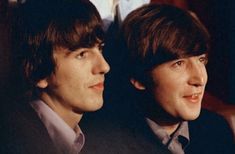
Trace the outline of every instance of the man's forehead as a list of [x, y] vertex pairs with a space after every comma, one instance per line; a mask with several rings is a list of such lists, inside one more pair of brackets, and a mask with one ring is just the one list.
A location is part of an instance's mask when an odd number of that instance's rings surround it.
[[89, 45], [89, 44], [84, 45], [82, 44], [81, 44], [77, 43], [79, 44], [75, 47], [77, 48], [70, 49], [69, 47], [65, 47], [61, 45], [55, 45], [53, 48], [53, 52], [64, 51], [68, 51], [72, 52], [82, 48], [90, 48], [103, 46], [105, 45], [104, 41], [98, 40], [97, 41]]
[[201, 56], [206, 56], [207, 58], [208, 54], [206, 53], [202, 53], [198, 54], [188, 54], [179, 56], [174, 59], [174, 60], [188, 58]]

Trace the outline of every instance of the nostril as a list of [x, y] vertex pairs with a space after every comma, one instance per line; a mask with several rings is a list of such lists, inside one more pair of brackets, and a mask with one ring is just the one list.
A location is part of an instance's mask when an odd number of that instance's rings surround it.
[[189, 81], [189, 84], [194, 86], [197, 87], [204, 86], [206, 82], [205, 81], [204, 77], [200, 76], [193, 76], [195, 77], [191, 77]]
[[195, 87], [200, 87], [204, 85], [201, 84], [194, 84]]

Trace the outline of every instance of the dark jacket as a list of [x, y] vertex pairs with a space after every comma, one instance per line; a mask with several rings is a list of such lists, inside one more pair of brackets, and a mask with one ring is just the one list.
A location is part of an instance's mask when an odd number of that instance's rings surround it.
[[[100, 120], [98, 125], [89, 120], [93, 126], [90, 126], [90, 128], [84, 129], [84, 131], [86, 138], [86, 142], [80, 154], [171, 154], [166, 147], [165, 147], [157, 140], [144, 121], [141, 121], [137, 119], [133, 119], [129, 122], [124, 120], [116, 119], [117, 120], [110, 121]], [[108, 117], [105, 118], [108, 119]]]
[[[144, 120], [139, 117], [131, 115], [127, 116], [122, 119], [123, 120], [117, 119], [112, 122], [108, 121], [102, 122], [102, 120], [99, 121], [99, 125], [94, 123], [90, 118], [89, 120], [92, 124], [90, 128], [84, 129], [86, 137], [86, 142], [81, 154], [165, 154], [169, 153], [166, 147], [162, 144], [160, 142], [152, 132]], [[231, 130], [228, 125], [226, 121], [220, 116], [214, 113], [210, 112], [206, 110], [202, 110], [200, 116], [196, 120], [189, 122], [190, 143], [185, 150], [185, 154], [235, 154], [235, 147]], [[107, 115], [101, 118], [104, 119], [110, 118]]]
[[19, 102], [18, 104], [15, 104], [7, 107], [7, 111], [4, 114], [2, 118], [3, 118], [1, 125], [1, 146], [0, 153], [13, 154], [56, 154], [58, 153], [55, 148], [52, 142], [46, 129], [36, 113], [30, 105], [26, 103]]
[[190, 145], [185, 149], [186, 154], [235, 154], [235, 145], [233, 139], [233, 135], [231, 130], [228, 124], [224, 119], [223, 117], [216, 114], [203, 109], [200, 115], [196, 120], [189, 122], [190, 140]]
[[[7, 111], [4, 115], [1, 125], [1, 142], [0, 153], [13, 154], [59, 154], [52, 142], [46, 129], [36, 113], [29, 104], [20, 102], [20, 103], [8, 107]], [[92, 123], [91, 127], [91, 131], [87, 130], [83, 130], [85, 137], [86, 141], [84, 147], [81, 152], [81, 154], [146, 154], [146, 152], [149, 154], [167, 154], [168, 150], [159, 143], [154, 137], [151, 132], [147, 129], [146, 125], [140, 125], [139, 124], [137, 128], [136, 122], [134, 125], [117, 125], [113, 122], [105, 126], [101, 124]], [[143, 129], [146, 133], [142, 133]]]
[[[137, 117], [133, 118], [120, 119], [112, 122], [105, 122], [93, 123], [90, 120], [90, 128], [84, 129], [82, 128], [85, 134], [86, 140], [84, 147], [81, 152], [81, 154], [152, 154], [168, 154], [169, 152], [157, 139], [142, 118]], [[9, 107], [5, 115], [1, 121], [1, 145], [0, 153], [17, 154], [58, 154], [49, 136], [45, 127], [33, 109], [27, 104], [21, 104]], [[222, 117], [210, 112], [203, 110], [198, 119], [191, 122], [189, 122], [190, 140], [190, 145], [185, 149], [186, 154], [234, 154], [234, 144], [232, 134], [228, 125]], [[101, 117], [102, 119], [106, 118]]]

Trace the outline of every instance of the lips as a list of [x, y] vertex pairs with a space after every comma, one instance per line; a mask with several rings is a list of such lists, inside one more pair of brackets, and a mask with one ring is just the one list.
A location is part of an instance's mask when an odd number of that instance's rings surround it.
[[100, 82], [96, 84], [95, 84], [89, 87], [95, 90], [102, 91], [104, 90], [104, 82]]
[[183, 98], [184, 98], [193, 103], [198, 103], [200, 101], [201, 97], [201, 94], [203, 93], [194, 93], [192, 94], [191, 94], [183, 96]]

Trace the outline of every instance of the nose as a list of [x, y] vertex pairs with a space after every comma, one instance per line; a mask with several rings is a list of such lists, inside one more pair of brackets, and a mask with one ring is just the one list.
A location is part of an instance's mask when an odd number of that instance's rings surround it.
[[95, 65], [93, 71], [94, 74], [105, 74], [109, 72], [110, 68], [109, 64], [107, 62], [101, 53], [99, 52], [97, 57], [96, 60]]
[[189, 69], [189, 77], [190, 75], [188, 82], [191, 85], [197, 87], [205, 86], [207, 82], [207, 74], [206, 70], [205, 65], [198, 63], [200, 64], [196, 63], [192, 63], [191, 67]]

